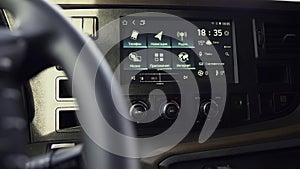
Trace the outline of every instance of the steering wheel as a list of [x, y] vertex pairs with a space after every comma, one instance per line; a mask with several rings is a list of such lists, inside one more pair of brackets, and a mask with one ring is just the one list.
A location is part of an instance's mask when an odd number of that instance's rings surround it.
[[[70, 25], [64, 17], [59, 14], [58, 7], [53, 6], [42, 0], [0, 0], [0, 7], [9, 10], [14, 16], [18, 27], [13, 32], [3, 28], [0, 29], [0, 113], [1, 111], [0, 120], [0, 169], [23, 168], [26, 160], [24, 153], [25, 145], [25, 130], [27, 122], [22, 117], [22, 110], [21, 95], [18, 89], [23, 82], [27, 81], [42, 70], [53, 65], [62, 65], [66, 73], [71, 80], [74, 76], [74, 69], [77, 63], [77, 58], [84, 46], [85, 59], [80, 60], [84, 66], [84, 71], [79, 73], [84, 77], [88, 77], [93, 70], [87, 65], [97, 62], [99, 58], [104, 58], [98, 48], [92, 43], [87, 43], [88, 39], [82, 35]], [[117, 93], [108, 92], [113, 88], [117, 91], [121, 91], [117, 84], [112, 82], [113, 75], [107, 62], [103, 59], [98, 67], [97, 75], [101, 82], [101, 87], [97, 87], [94, 92], [89, 86], [74, 87], [76, 96], [82, 113], [85, 111], [85, 107], [90, 107], [82, 100], [86, 98], [80, 94], [87, 93], [96, 93], [99, 107], [103, 113], [109, 112], [108, 117], [114, 110], [113, 114], [117, 114], [119, 109], [115, 108], [115, 102], [122, 102], [121, 97], [112, 96]], [[124, 168], [139, 168], [138, 159], [130, 159], [112, 154], [98, 147], [86, 136], [88, 144], [84, 145], [86, 149], [87, 165], [90, 168]], [[123, 120], [116, 117], [113, 121], [114, 125], [130, 135], [134, 135], [134, 130], [128, 121]], [[118, 143], [132, 150], [136, 150], [134, 143], [118, 141]], [[106, 142], [112, 142], [107, 138], [101, 138]], [[99, 132], [105, 133], [104, 129], [98, 128]], [[95, 85], [91, 80], [86, 84]]]

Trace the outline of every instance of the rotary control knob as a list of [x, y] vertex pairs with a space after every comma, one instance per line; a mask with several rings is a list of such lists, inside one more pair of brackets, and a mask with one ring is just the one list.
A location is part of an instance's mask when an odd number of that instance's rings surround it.
[[201, 103], [200, 107], [201, 113], [205, 114], [206, 116], [211, 118], [216, 117], [219, 112], [219, 108], [217, 103], [215, 102], [217, 101], [211, 100], [206, 100], [208, 101], [203, 101], [205, 102]]
[[147, 116], [147, 112], [148, 108], [147, 104], [141, 101], [139, 101], [131, 105], [130, 110], [129, 108], [129, 112], [131, 117], [132, 118], [136, 121], [138, 121], [142, 120]]
[[180, 108], [180, 107], [178, 103], [174, 101], [169, 101], [171, 102], [164, 103], [162, 106], [162, 111], [161, 113], [164, 118], [172, 120], [172, 119], [176, 119], [176, 118], [178, 115]]

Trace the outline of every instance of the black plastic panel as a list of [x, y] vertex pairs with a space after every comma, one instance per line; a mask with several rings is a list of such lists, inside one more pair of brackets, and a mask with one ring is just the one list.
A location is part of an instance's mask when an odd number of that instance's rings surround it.
[[[111, 10], [110, 19], [117, 19], [121, 16], [141, 12], [162, 12], [176, 15], [183, 18], [193, 18], [199, 20], [229, 20], [234, 22], [235, 38], [236, 46], [237, 66], [239, 83], [234, 84], [227, 82], [227, 98], [225, 110], [219, 128], [228, 128], [262, 122], [286, 116], [294, 111], [299, 103], [299, 81], [296, 75], [300, 70], [299, 65], [300, 59], [291, 55], [286, 55], [283, 57], [257, 57], [256, 53], [261, 54], [257, 50], [261, 44], [257, 41], [265, 41], [257, 36], [259, 27], [257, 20], [261, 21], [268, 20], [277, 20], [277, 23], [291, 21], [290, 13], [276, 13], [276, 11], [269, 11], [230, 9], [204, 9], [199, 10], [185, 10], [166, 9], [162, 10], [158, 9], [146, 9], [144, 10], [130, 9]], [[131, 83], [130, 88], [129, 95], [135, 97], [134, 101], [140, 100], [147, 101], [149, 93], [155, 89], [159, 89], [170, 95], [180, 97], [180, 93], [175, 85], [169, 84], [163, 86], [159, 86], [150, 83], [146, 84], [137, 84]], [[147, 135], [152, 132], [152, 134], [163, 131], [172, 124], [172, 121], [161, 118], [152, 123], [146, 124], [136, 124], [140, 135]], [[196, 103], [201, 104], [210, 98], [210, 83], [203, 81], [198, 81], [200, 97], [201, 99], [190, 98]], [[112, 58], [121, 56], [119, 51], [121, 46], [117, 45], [106, 56], [110, 62], [112, 68], [116, 68], [118, 64]], [[201, 129], [202, 125], [206, 117], [200, 110], [197, 122], [194, 127], [197, 130]], [[280, 103], [278, 98], [275, 98], [277, 93], [293, 93], [294, 97], [286, 96], [283, 99], [285, 103]], [[107, 20], [103, 23], [100, 18], [100, 23], [106, 24]], [[161, 102], [154, 106], [159, 107]], [[106, 9], [102, 11], [110, 11], [110, 9]], [[172, 100], [177, 98], [168, 98]], [[123, 86], [125, 90], [127, 86]]]
[[212, 169], [274, 169], [296, 169], [300, 167], [299, 158], [300, 149], [299, 140], [292, 140], [288, 141], [284, 141], [271, 143], [260, 144], [235, 148], [230, 148], [221, 150], [209, 151], [187, 154], [179, 155], [167, 158], [162, 162], [160, 164], [160, 169], [176, 169], [189, 168]]
[[258, 79], [258, 83], [265, 84], [284, 84], [289, 83], [289, 70], [287, 66], [288, 65], [271, 65], [267, 66], [263, 65], [265, 66], [259, 66], [257, 71]]

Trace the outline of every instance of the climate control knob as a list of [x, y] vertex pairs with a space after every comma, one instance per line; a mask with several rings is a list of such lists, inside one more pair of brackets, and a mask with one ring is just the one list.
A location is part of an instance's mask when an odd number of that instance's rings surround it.
[[139, 101], [133, 104], [132, 105], [129, 110], [130, 115], [133, 120], [137, 121], [137, 122], [142, 120], [147, 116], [147, 112], [148, 108], [147, 104], [141, 101]]
[[206, 100], [208, 101], [203, 101], [205, 102], [201, 103], [200, 107], [201, 113], [205, 114], [206, 116], [211, 118], [216, 117], [219, 112], [219, 108], [217, 103], [215, 102], [217, 101], [211, 100]]
[[164, 103], [162, 106], [162, 111], [161, 113], [164, 118], [172, 120], [172, 119], [176, 119], [176, 118], [178, 115], [180, 108], [180, 107], [178, 103], [174, 101], [169, 101], [171, 102]]

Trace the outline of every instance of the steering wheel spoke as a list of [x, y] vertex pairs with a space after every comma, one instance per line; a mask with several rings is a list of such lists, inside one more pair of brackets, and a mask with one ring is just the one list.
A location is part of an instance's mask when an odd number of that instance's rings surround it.
[[[0, 168], [19, 168], [24, 167], [26, 161], [26, 157], [24, 153], [26, 121], [23, 116], [22, 101], [22, 97], [20, 91], [20, 84], [16, 74], [19, 72], [24, 58], [24, 54], [26, 46], [24, 40], [19, 36], [17, 32], [11, 32], [10, 30], [1, 28], [0, 31], [0, 105], [1, 109], [0, 114], [0, 128], [1, 142], [3, 145], [0, 151], [0, 159], [7, 162], [0, 162]], [[14, 162], [17, 158], [19, 164]]]
[[25, 41], [19, 36], [17, 32], [11, 32], [10, 30], [6, 29], [0, 29], [0, 71], [2, 75], [11, 75], [11, 73], [16, 73], [20, 67], [21, 64], [24, 58], [23, 56], [25, 51], [26, 45]]
[[45, 39], [47, 41], [49, 34], [47, 30], [41, 31], [34, 33], [33, 32], [29, 33], [22, 29], [18, 29], [15, 31], [10, 31], [9, 29], [1, 28], [0, 29], [0, 72], [3, 75], [7, 75], [17, 77], [19, 81], [23, 81], [27, 80], [35, 75], [42, 70], [52, 65], [50, 61], [45, 58], [48, 58], [47, 43], [41, 43], [41, 39]]

